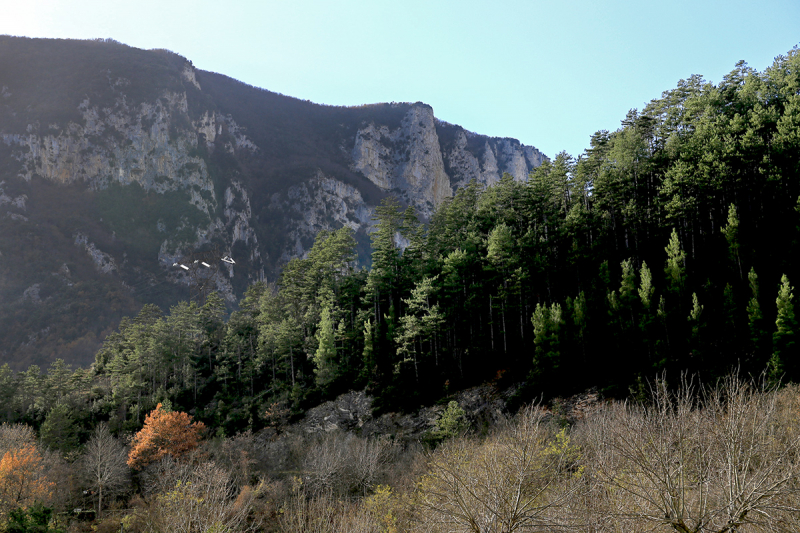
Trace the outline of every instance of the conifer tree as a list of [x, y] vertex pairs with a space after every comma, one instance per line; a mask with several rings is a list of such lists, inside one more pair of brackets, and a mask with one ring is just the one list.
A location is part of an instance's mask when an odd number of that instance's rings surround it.
[[314, 370], [317, 385], [321, 387], [326, 387], [335, 379], [337, 371], [336, 352], [334, 324], [335, 319], [331, 310], [330, 306], [325, 306], [322, 311], [316, 335], [318, 345], [313, 358], [316, 367]]
[[580, 292], [574, 301], [572, 315], [573, 322], [576, 327], [577, 333], [582, 345], [584, 340], [587, 323], [588, 315], [587, 300], [584, 291], [580, 291]]
[[632, 257], [621, 262], [622, 274], [621, 283], [619, 291], [619, 295], [620, 305], [629, 321], [625, 325], [626, 328], [633, 327], [634, 321], [634, 305], [637, 294], [635, 283], [636, 276]]
[[692, 308], [687, 319], [690, 325], [691, 330], [690, 339], [691, 352], [696, 356], [700, 350], [700, 334], [702, 326], [701, 316], [704, 308], [705, 307], [699, 304], [699, 300], [697, 294], [693, 292], [692, 297]]
[[[751, 349], [756, 355], [761, 351], [762, 347], [763, 330], [762, 325], [763, 317], [758, 298], [759, 287], [758, 286], [758, 278], [754, 268], [751, 267], [748, 277], [749, 284], [752, 295], [747, 306], [748, 326], [750, 339]], [[763, 359], [761, 364], [763, 365]]]
[[723, 290], [723, 300], [722, 304], [723, 322], [720, 332], [722, 336], [719, 344], [722, 346], [725, 353], [730, 359], [741, 352], [741, 336], [737, 329], [737, 308], [733, 288], [729, 282]]
[[638, 293], [643, 309], [639, 323], [639, 327], [642, 335], [642, 342], [646, 347], [650, 363], [652, 364], [653, 358], [654, 341], [653, 326], [654, 317], [652, 308], [655, 289], [652, 282], [652, 273], [644, 261], [639, 273], [640, 283]]
[[419, 381], [419, 354], [423, 349], [423, 343], [428, 342], [428, 352], [434, 356], [436, 366], [438, 366], [438, 352], [435, 340], [436, 333], [443, 321], [438, 304], [431, 304], [434, 288], [433, 283], [437, 278], [423, 278], [411, 292], [411, 297], [403, 300], [407, 308], [407, 313], [400, 318], [400, 325], [397, 337], [398, 346], [397, 351], [398, 355], [413, 360], [416, 377]]
[[554, 378], [559, 373], [561, 364], [560, 337], [561, 327], [563, 323], [561, 305], [554, 302], [549, 308], [545, 305], [537, 303], [532, 318], [535, 350], [534, 359], [534, 372], [539, 378], [543, 384]]
[[677, 231], [673, 228], [668, 245], [665, 249], [667, 256], [665, 271], [669, 285], [672, 291], [678, 293], [682, 293], [685, 276], [685, 254], [681, 246]]
[[[391, 376], [391, 370], [394, 365], [394, 359], [391, 354], [396, 353], [395, 342], [395, 331], [397, 324], [397, 306], [401, 305], [400, 250], [397, 240], [397, 236], [403, 225], [404, 217], [396, 198], [388, 197], [376, 208], [374, 218], [376, 222], [375, 229], [370, 236], [372, 244], [372, 267], [369, 273], [365, 289], [368, 299], [372, 305], [372, 315], [374, 331], [372, 354], [375, 362], [375, 377], [383, 387]], [[378, 387], [378, 393], [386, 389]]]
[[652, 284], [652, 276], [651, 272], [647, 266], [646, 262], [643, 262], [640, 271], [640, 285], [638, 292], [640, 299], [645, 310], [649, 310], [651, 305], [655, 289]]
[[363, 359], [363, 363], [362, 378], [369, 380], [376, 372], [376, 366], [374, 350], [374, 329], [370, 317], [364, 323], [364, 329], [363, 333], [364, 339], [364, 346], [362, 355]]
[[793, 370], [789, 365], [795, 366], [797, 357], [796, 337], [797, 323], [795, 317], [793, 299], [793, 290], [786, 275], [782, 275], [781, 284], [776, 302], [777, 307], [776, 330], [773, 334], [773, 354], [770, 361], [769, 370], [770, 378], [777, 382], [786, 370]]
[[500, 305], [500, 312], [502, 325], [504, 352], [507, 353], [507, 332], [508, 328], [507, 319], [509, 300], [518, 287], [518, 276], [513, 275], [518, 255], [515, 251], [515, 241], [511, 228], [506, 223], [501, 223], [493, 228], [489, 233], [487, 245], [487, 258], [500, 277], [497, 294]]
[[63, 452], [68, 452], [73, 450], [78, 447], [79, 440], [78, 429], [74, 416], [72, 407], [66, 403], [60, 402], [50, 410], [40, 430], [40, 436], [42, 440], [49, 448]]
[[727, 240], [731, 257], [737, 264], [740, 276], [741, 278], [743, 276], [742, 272], [740, 255], [739, 254], [739, 221], [736, 206], [731, 204], [728, 211], [727, 224], [721, 230]]

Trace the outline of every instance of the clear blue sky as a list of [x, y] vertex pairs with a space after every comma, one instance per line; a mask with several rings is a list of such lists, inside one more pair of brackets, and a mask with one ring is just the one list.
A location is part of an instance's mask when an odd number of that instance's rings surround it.
[[514, 137], [552, 156], [563, 149], [577, 156], [587, 147], [590, 134], [600, 129], [615, 130], [629, 108], [640, 107], [691, 74], [701, 74], [716, 84], [741, 58], [760, 71], [800, 42], [800, 0], [690, 0], [668, 1], [577, 0], [573, 1], [506, 0], [484, 1], [460, 0], [383, 1], [317, 0], [271, 1], [141, 0], [0, 0], [0, 34], [68, 38], [109, 37], [138, 48], [167, 48], [190, 59], [199, 68], [218, 72], [266, 89], [324, 104], [345, 105], [394, 101], [422, 101], [432, 105], [437, 117], [482, 134]]

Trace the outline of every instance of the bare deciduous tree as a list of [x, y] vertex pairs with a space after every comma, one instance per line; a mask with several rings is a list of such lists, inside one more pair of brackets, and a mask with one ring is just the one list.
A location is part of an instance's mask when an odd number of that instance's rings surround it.
[[130, 471], [127, 462], [127, 454], [121, 443], [111, 435], [106, 424], [98, 425], [86, 446], [82, 461], [83, 467], [92, 488], [96, 490], [98, 495], [97, 508], [97, 515], [100, 516], [103, 506], [103, 499], [114, 495], [128, 487]]
[[36, 440], [34, 432], [30, 426], [23, 424], [13, 424], [3, 423], [0, 427], [0, 458], [8, 451], [21, 448], [27, 445], [34, 444]]
[[147, 531], [158, 532], [198, 533], [226, 531], [255, 531], [260, 524], [247, 521], [254, 503], [262, 490], [263, 484], [253, 487], [248, 485], [238, 488], [232, 483], [230, 476], [225, 470], [211, 462], [204, 462], [196, 466], [176, 461], [170, 458], [163, 458], [154, 468], [154, 473], [160, 479], [150, 487], [159, 491], [151, 497], [145, 516], [141, 517]]
[[479, 444], [463, 439], [454, 440], [437, 449], [430, 457], [428, 469], [418, 486], [417, 496], [421, 511], [420, 521], [440, 532], [500, 533], [505, 532], [543, 530], [553, 531], [565, 526], [560, 516], [575, 489], [581, 472], [571, 470], [576, 467], [577, 451], [569, 442], [565, 432], [558, 433], [544, 420], [542, 410], [531, 407], [522, 413], [518, 422], [510, 425]]
[[259, 450], [254, 436], [252, 430], [248, 430], [231, 437], [222, 440], [215, 452], [214, 457], [217, 464], [224, 468], [229, 472], [232, 481], [235, 485], [240, 486], [248, 485], [251, 481], [257, 461], [255, 458]]
[[348, 450], [347, 472], [352, 487], [360, 490], [362, 495], [366, 495], [373, 487], [381, 473], [382, 469], [392, 460], [396, 452], [394, 445], [385, 437], [363, 439], [359, 438], [350, 439]]
[[317, 439], [312, 443], [303, 462], [304, 482], [308, 490], [313, 494], [331, 493], [341, 487], [347, 456], [348, 435], [335, 433]]
[[391, 498], [391, 491], [381, 491], [362, 501], [354, 501], [347, 499], [337, 499], [328, 493], [308, 498], [301, 486], [296, 486], [292, 495], [281, 510], [278, 521], [278, 530], [282, 533], [398, 533], [409, 529], [401, 529], [402, 525], [398, 523], [393, 505], [387, 498]]
[[314, 494], [329, 493], [338, 493], [343, 494], [358, 491], [364, 496], [376, 482], [383, 469], [392, 458], [395, 450], [391, 442], [385, 438], [360, 438], [350, 434], [336, 432], [317, 439], [312, 444], [303, 462], [304, 480], [309, 492]]
[[757, 388], [743, 383], [734, 376], [724, 381], [720, 386], [702, 393], [686, 381], [677, 392], [670, 392], [660, 383], [653, 389], [653, 405], [639, 406], [624, 403], [609, 406], [604, 412], [586, 421], [578, 431], [587, 454], [586, 465], [604, 489], [597, 494], [605, 499], [604, 506], [598, 506], [616, 526], [630, 531], [645, 527], [688, 533], [723, 533], [741, 531], [790, 531], [800, 512], [800, 434], [789, 435], [779, 404], [780, 393]]

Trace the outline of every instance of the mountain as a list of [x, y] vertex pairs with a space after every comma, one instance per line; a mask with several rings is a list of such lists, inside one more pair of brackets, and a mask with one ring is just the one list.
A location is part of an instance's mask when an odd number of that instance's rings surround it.
[[[428, 218], [442, 201], [471, 180], [484, 184], [496, 183], [506, 171], [520, 182], [547, 158], [541, 152], [514, 139], [485, 137], [435, 118], [432, 107], [422, 103], [391, 103], [348, 107], [324, 106], [256, 88], [219, 74], [196, 69], [189, 60], [166, 50], [141, 50], [112, 41], [47, 40], [0, 36], [0, 340], [0, 359], [18, 369], [62, 358], [71, 363], [89, 365], [102, 341], [123, 316], [134, 314], [147, 302], [166, 308], [197, 293], [217, 289], [232, 305], [253, 281], [275, 278], [283, 264], [309, 249], [318, 230], [348, 226], [355, 231], [361, 263], [368, 263], [369, 231], [375, 206], [389, 193], [415, 208], [423, 219]], [[220, 260], [229, 255], [235, 263]]]

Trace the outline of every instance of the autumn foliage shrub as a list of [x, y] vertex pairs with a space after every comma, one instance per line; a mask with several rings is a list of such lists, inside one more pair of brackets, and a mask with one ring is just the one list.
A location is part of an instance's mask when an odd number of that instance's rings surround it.
[[139, 469], [167, 455], [178, 457], [197, 447], [206, 426], [201, 422], [192, 422], [192, 416], [182, 412], [165, 411], [159, 402], [155, 410], [146, 416], [143, 428], [135, 436], [133, 440], [127, 463], [131, 468]]
[[37, 502], [49, 502], [53, 494], [54, 484], [45, 477], [45, 467], [42, 455], [38, 451], [34, 444], [24, 444], [20, 448], [12, 449], [6, 452], [0, 460], [0, 508], [5, 512], [17, 507], [28, 507]]

